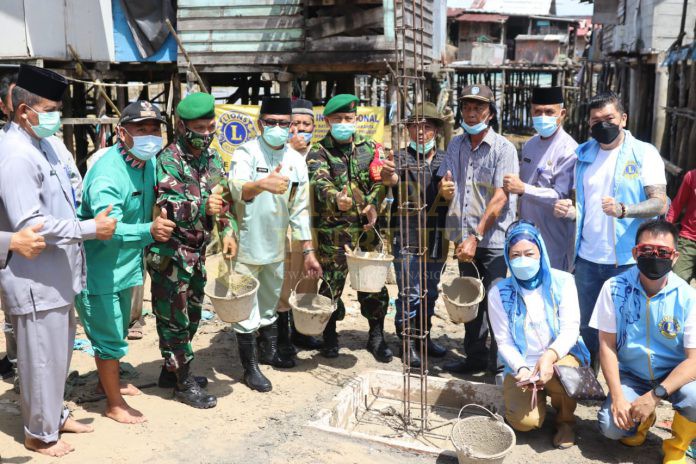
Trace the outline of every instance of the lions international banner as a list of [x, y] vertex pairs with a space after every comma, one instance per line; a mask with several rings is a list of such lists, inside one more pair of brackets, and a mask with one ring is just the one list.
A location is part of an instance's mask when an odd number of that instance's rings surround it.
[[[225, 163], [225, 169], [228, 170], [232, 153], [241, 144], [258, 136], [257, 120], [259, 115], [259, 105], [243, 105], [225, 104], [216, 106], [215, 111], [217, 123], [217, 130], [216, 137], [212, 145], [219, 151]], [[357, 132], [378, 142], [383, 142], [384, 134], [384, 107], [366, 107], [360, 106], [357, 110]], [[324, 138], [328, 131], [328, 126], [324, 120], [323, 111], [324, 107], [314, 107], [316, 124], [312, 142], [317, 142]]]

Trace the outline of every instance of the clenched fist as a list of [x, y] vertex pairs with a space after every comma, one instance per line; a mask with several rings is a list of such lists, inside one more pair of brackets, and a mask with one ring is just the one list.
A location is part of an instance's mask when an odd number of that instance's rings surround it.
[[554, 216], [558, 218], [566, 218], [571, 219], [575, 217], [575, 208], [571, 199], [562, 199], [556, 201], [554, 205]]
[[222, 195], [215, 193], [211, 193], [207, 200], [206, 205], [206, 215], [213, 216], [221, 213], [223, 206], [223, 200]]
[[614, 198], [610, 197], [603, 197], [601, 201], [602, 201], [602, 209], [605, 214], [611, 217], [620, 217], [622, 213], [622, 209], [620, 203], [615, 200]]
[[503, 179], [503, 188], [506, 193], [509, 193], [521, 195], [525, 193], [525, 185], [517, 174], [506, 174]]

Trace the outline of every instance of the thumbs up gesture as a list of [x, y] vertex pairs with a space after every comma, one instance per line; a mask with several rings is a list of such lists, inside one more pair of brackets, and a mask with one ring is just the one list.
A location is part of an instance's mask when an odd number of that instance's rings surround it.
[[162, 242], [167, 242], [170, 238], [175, 226], [174, 222], [168, 219], [166, 209], [163, 208], [161, 211], [159, 216], [155, 218], [151, 225], [150, 231], [152, 236], [155, 241]]
[[353, 203], [352, 198], [348, 194], [348, 189], [347, 184], [336, 196], [336, 202], [337, 206], [340, 211], [348, 211], [352, 207]]
[[11, 237], [9, 249], [23, 256], [28, 259], [33, 259], [37, 257], [46, 246], [44, 237], [38, 233], [43, 227], [43, 223], [39, 223], [25, 228], [14, 234]]
[[451, 171], [448, 170], [445, 175], [442, 179], [440, 183], [440, 193], [443, 198], [448, 201], [454, 197], [455, 189], [455, 185]]
[[396, 172], [396, 165], [394, 159], [394, 153], [390, 148], [387, 152], [387, 159], [383, 161], [381, 173], [382, 183], [388, 186], [394, 185], [398, 182], [399, 178]]
[[262, 188], [267, 191], [273, 194], [278, 194], [282, 195], [288, 190], [289, 182], [289, 178], [281, 174], [282, 167], [282, 163], [279, 163], [277, 167], [271, 172], [269, 176], [263, 179], [263, 183]]
[[99, 240], [110, 240], [112, 237], [117, 223], [117, 219], [108, 217], [111, 212], [113, 208], [111, 204], [105, 209], [95, 216], [96, 230], [96, 238]]

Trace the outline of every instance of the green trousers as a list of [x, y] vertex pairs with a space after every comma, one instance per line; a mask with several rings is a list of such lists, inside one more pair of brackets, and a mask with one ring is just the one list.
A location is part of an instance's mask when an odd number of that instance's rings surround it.
[[130, 321], [132, 287], [119, 292], [100, 295], [90, 295], [86, 289], [76, 296], [75, 307], [86, 334], [92, 345], [96, 357], [105, 360], [117, 360], [123, 358], [128, 353], [128, 346], [126, 338]]
[[680, 255], [673, 270], [676, 274], [688, 283], [690, 283], [691, 279], [696, 278], [695, 272], [696, 268], [696, 241], [691, 240], [684, 237], [679, 237], [678, 242], [678, 250]]

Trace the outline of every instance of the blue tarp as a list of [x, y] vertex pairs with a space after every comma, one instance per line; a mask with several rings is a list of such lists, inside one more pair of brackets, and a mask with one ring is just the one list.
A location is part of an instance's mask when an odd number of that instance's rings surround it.
[[114, 38], [115, 62], [176, 62], [177, 58], [177, 44], [171, 33], [161, 48], [154, 54], [145, 58], [141, 57], [132, 35], [132, 33], [128, 25], [124, 10], [122, 8], [120, 0], [112, 0], [112, 11], [114, 26]]

